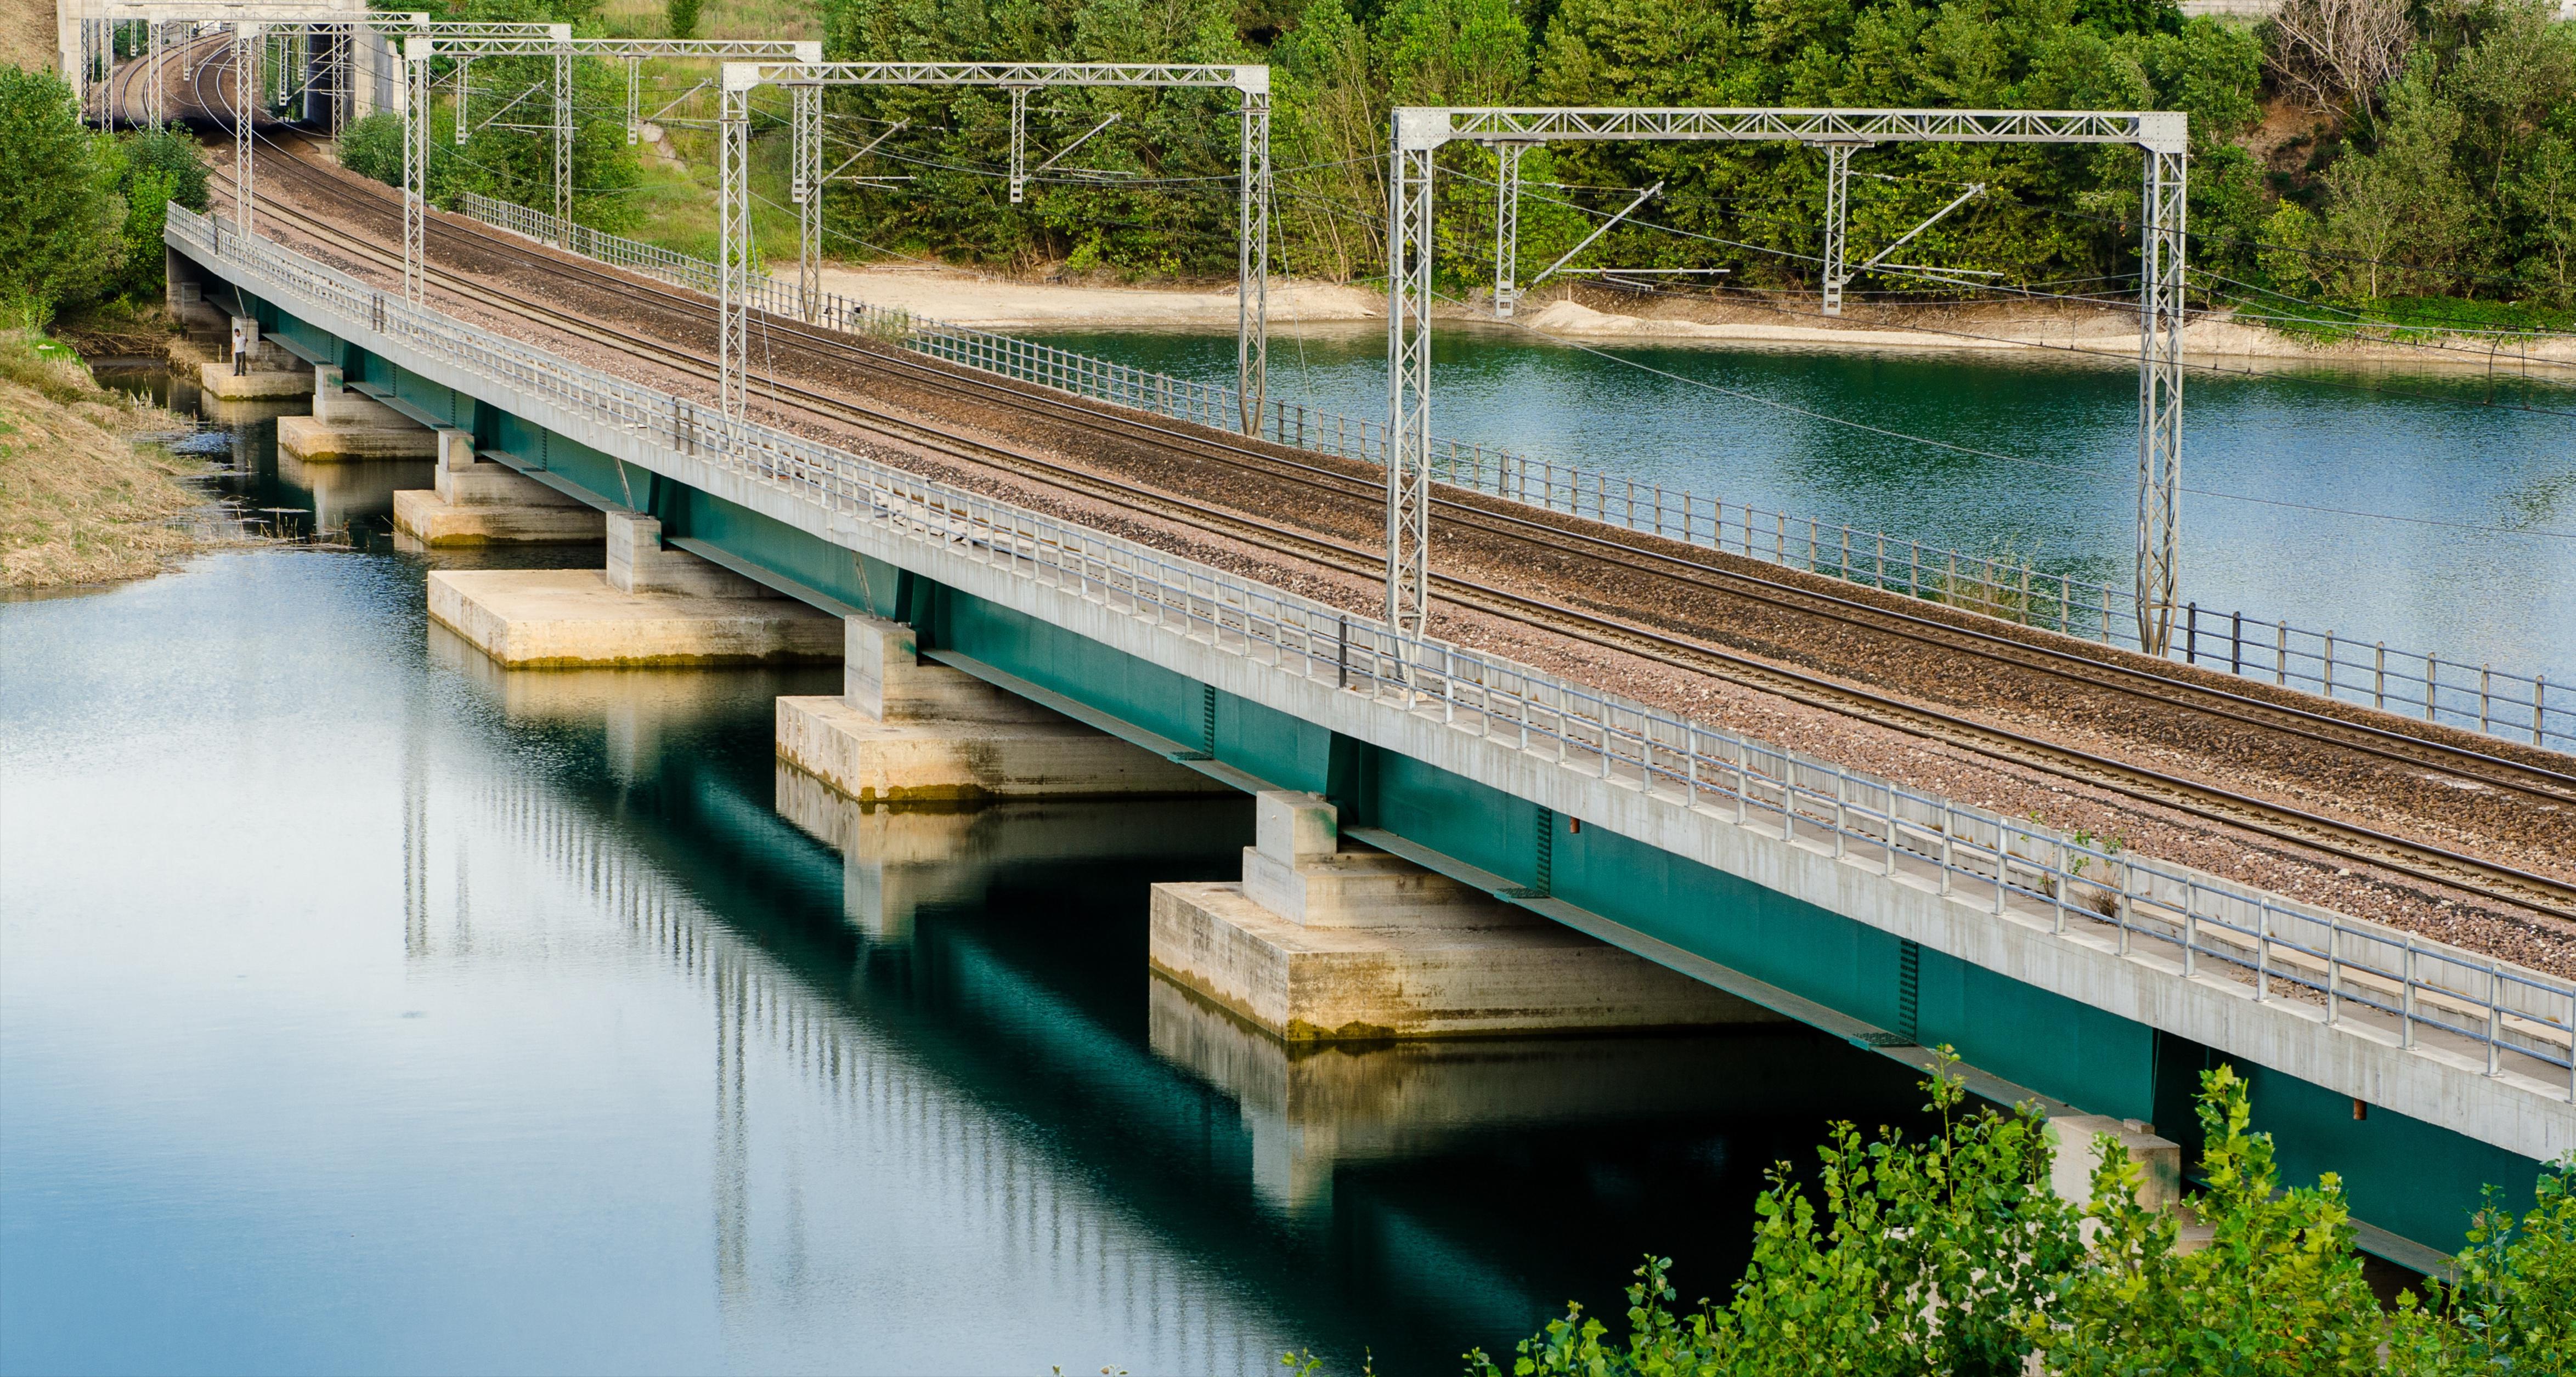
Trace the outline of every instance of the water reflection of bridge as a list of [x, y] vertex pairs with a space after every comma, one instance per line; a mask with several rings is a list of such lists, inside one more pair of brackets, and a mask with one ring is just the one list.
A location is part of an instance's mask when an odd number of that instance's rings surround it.
[[[419, 962], [476, 960], [462, 893], [496, 868], [567, 888], [677, 972], [712, 1013], [715, 1285], [737, 1355], [784, 1361], [782, 1335], [883, 1354], [889, 1333], [962, 1307], [935, 1279], [972, 1274], [979, 1304], [1066, 1317], [1058, 1333], [1108, 1335], [1115, 1352], [1065, 1355], [1146, 1370], [1270, 1370], [1282, 1344], [1445, 1366], [1469, 1342], [1495, 1343], [1574, 1291], [1597, 1292], [1622, 1275], [1634, 1216], [1655, 1214], [1664, 1246], [1731, 1255], [1742, 1229], [1700, 1240], [1698, 1222], [1740, 1214], [1751, 1174], [1829, 1113], [1901, 1112], [1915, 1098], [1878, 1058], [1818, 1056], [1812, 1036], [1497, 1042], [1297, 1057], [1166, 986], [1147, 996], [1141, 915], [1148, 881], [1225, 873], [1249, 826], [1229, 808], [1198, 803], [1017, 806], [950, 814], [865, 810], [767, 762], [767, 702], [793, 675], [505, 674], [472, 657], [448, 656], [523, 747], [527, 768], [490, 772], [438, 807], [434, 769], [412, 774], [410, 950]], [[917, 1315], [854, 1312], [856, 1297], [918, 1297]], [[1661, 1143], [1621, 1163], [1601, 1143]]]

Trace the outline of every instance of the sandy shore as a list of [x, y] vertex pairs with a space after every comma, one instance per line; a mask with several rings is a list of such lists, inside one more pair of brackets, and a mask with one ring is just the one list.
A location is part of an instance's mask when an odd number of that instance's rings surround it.
[[[1235, 330], [1238, 316], [1237, 295], [1230, 284], [1219, 290], [1080, 285], [1020, 281], [948, 269], [913, 265], [873, 265], [857, 269], [824, 268], [823, 290], [953, 323], [987, 328], [1086, 327]], [[1269, 295], [1270, 319], [1279, 324], [1360, 322], [1384, 317], [1383, 295], [1358, 287], [1315, 282], [1273, 280]]]
[[[2136, 316], [2125, 311], [2034, 306], [1880, 309], [1839, 322], [1755, 303], [1685, 299], [1641, 302], [1631, 311], [1626, 298], [1591, 294], [1526, 303], [1513, 325], [1543, 337], [1590, 343], [1622, 340], [1817, 349], [2030, 351], [2071, 352], [2135, 359]], [[1238, 308], [1233, 288], [1167, 288], [1026, 281], [926, 265], [902, 264], [824, 269], [825, 290], [955, 324], [987, 328], [1234, 330]], [[2485, 341], [2457, 337], [2439, 348], [2383, 343], [2321, 345], [2217, 315], [2194, 320], [2185, 330], [2184, 349], [2192, 358], [2275, 366], [2300, 363], [2512, 370], [2546, 366], [2547, 376], [2576, 383], [2576, 338], [2500, 342], [2491, 358]], [[1272, 283], [1269, 317], [1275, 332], [1322, 325], [1342, 330], [1385, 319], [1384, 293], [1368, 287], [1297, 280]], [[1493, 323], [1483, 309], [1449, 303], [1438, 311], [1442, 318]]]

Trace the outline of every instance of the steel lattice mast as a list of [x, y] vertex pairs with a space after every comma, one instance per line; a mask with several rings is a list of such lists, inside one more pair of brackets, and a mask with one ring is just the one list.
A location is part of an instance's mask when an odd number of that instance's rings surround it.
[[[2140, 408], [2137, 612], [2140, 645], [2158, 655], [2169, 645], [2178, 588], [2178, 496], [2182, 457], [2181, 331], [2184, 322], [2187, 117], [2180, 112], [1992, 111], [1889, 109], [1402, 107], [1394, 111], [1389, 170], [1389, 371], [1387, 616], [1397, 631], [1419, 634], [1427, 621], [1432, 264], [1431, 217], [1434, 154], [1445, 143], [1470, 140], [1505, 150], [1525, 144], [1572, 140], [1797, 141], [1827, 150], [1829, 214], [1826, 289], [1833, 308], [1848, 277], [1843, 230], [1849, 155], [1856, 148], [1887, 142], [2136, 144], [2145, 154], [2140, 310]], [[1497, 314], [1508, 314], [1508, 261], [1498, 244]], [[1517, 193], [1517, 158], [1510, 158], [1499, 196]]]
[[[726, 129], [748, 121], [750, 92], [768, 84], [816, 91], [815, 104], [795, 103], [791, 113], [792, 136], [798, 143], [790, 162], [800, 180], [810, 171], [815, 181], [799, 204], [799, 305], [809, 320], [819, 301], [821, 162], [820, 90], [836, 86], [976, 86], [1002, 88], [1011, 94], [1012, 121], [1008, 183], [1012, 201], [1019, 202], [1029, 179], [1025, 127], [1028, 93], [1050, 87], [1130, 86], [1235, 90], [1241, 94], [1238, 219], [1238, 397], [1244, 432], [1258, 433], [1266, 389], [1269, 200], [1271, 191], [1269, 69], [1261, 65], [1130, 63], [830, 63], [807, 61], [727, 63], [723, 80]], [[719, 258], [729, 273], [749, 260], [723, 233], [729, 219], [719, 210]], [[719, 389], [730, 405], [746, 396], [739, 379], [727, 373]], [[748, 290], [729, 282], [729, 312], [748, 312]], [[719, 191], [720, 205], [733, 202], [740, 193], [729, 185]], [[739, 334], [739, 323], [729, 316], [719, 335]]]

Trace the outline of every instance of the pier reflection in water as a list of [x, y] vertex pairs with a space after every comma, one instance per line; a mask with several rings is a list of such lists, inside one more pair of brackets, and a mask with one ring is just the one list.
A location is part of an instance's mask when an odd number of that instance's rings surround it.
[[5, 1024], [0, 1063], [13, 1107], [0, 1142], [0, 1369], [206, 1366], [367, 1368], [398, 1352], [426, 1367], [1272, 1372], [1280, 1349], [1311, 1347], [1341, 1370], [1447, 1371], [1468, 1345], [1504, 1346], [1572, 1296], [1603, 1310], [1641, 1251], [1677, 1253], [1686, 1290], [1718, 1293], [1741, 1264], [1762, 1168], [1810, 1152], [1827, 1117], [1906, 1118], [1922, 1098], [1893, 1065], [1809, 1034], [1520, 1040], [1290, 1052], [1147, 974], [1144, 911], [1150, 882], [1231, 877], [1251, 827], [1244, 802], [1024, 804], [961, 813], [860, 807], [773, 760], [772, 698], [832, 690], [838, 672], [502, 672], [423, 622], [419, 563], [390, 554], [219, 557], [179, 576], [94, 598], [0, 607], [6, 637]]

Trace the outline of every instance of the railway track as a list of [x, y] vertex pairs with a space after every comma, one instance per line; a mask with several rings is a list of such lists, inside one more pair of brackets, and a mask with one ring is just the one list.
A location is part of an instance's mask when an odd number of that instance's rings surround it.
[[[2002, 728], [1841, 681], [1762, 660], [1629, 617], [1582, 610], [1454, 574], [1434, 574], [1442, 595], [1464, 608], [1588, 641], [2335, 856], [2483, 896], [2549, 921], [2576, 922], [2576, 886], [2496, 862]], [[2517, 796], [2554, 810], [2576, 806], [2576, 778], [2532, 763], [2092, 660], [2049, 646], [1753, 577], [1712, 563], [1690, 546], [1664, 549], [1558, 514], [1522, 515], [1491, 499], [1443, 497], [1442, 522], [1509, 540], [1575, 550], [1596, 563], [1690, 582], [1902, 637], [1941, 653], [1966, 655], [2209, 716]], [[1137, 510], [1227, 540], [1370, 580], [1382, 573], [1382, 552], [1363, 544], [1280, 528], [1218, 505], [1054, 460], [974, 434], [780, 379], [756, 379], [752, 389], [771, 400], [1086, 497]], [[921, 360], [888, 355], [841, 335], [766, 318], [770, 345], [904, 377], [906, 384], [1031, 412], [1101, 435], [1149, 442], [1349, 501], [1380, 502], [1383, 493], [1361, 474], [1039, 394]], [[440, 243], [526, 263], [652, 302], [712, 336], [714, 308], [700, 297], [549, 253], [501, 233], [433, 217], [429, 232]], [[606, 330], [578, 315], [432, 267], [442, 289], [703, 380], [715, 377], [707, 355]], [[305, 217], [300, 209], [264, 196], [303, 228], [355, 257], [398, 269], [397, 258], [358, 235]], [[297, 183], [366, 218], [391, 215], [382, 198], [309, 168]]]

